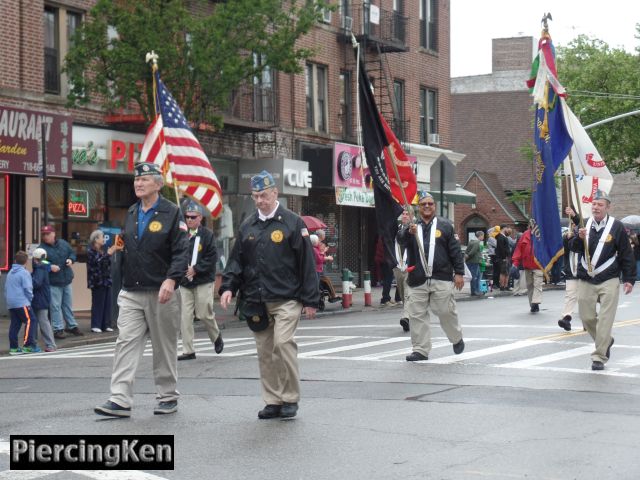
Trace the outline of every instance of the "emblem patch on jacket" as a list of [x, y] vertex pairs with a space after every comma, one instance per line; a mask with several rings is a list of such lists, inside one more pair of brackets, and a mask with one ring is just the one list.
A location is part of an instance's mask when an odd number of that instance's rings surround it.
[[436, 229], [435, 234], [435, 238], [440, 238], [442, 234], [442, 232], [438, 229]]
[[275, 243], [281, 243], [284, 237], [283, 232], [280, 230], [274, 230], [271, 234], [271, 240]]
[[157, 221], [152, 221], [149, 225], [149, 231], [154, 233], [159, 231], [162, 229], [162, 225], [161, 222]]

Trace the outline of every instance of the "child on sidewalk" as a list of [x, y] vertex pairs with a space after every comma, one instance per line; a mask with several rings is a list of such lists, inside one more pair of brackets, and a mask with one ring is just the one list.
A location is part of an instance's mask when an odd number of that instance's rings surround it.
[[32, 263], [33, 267], [32, 279], [33, 285], [33, 298], [31, 304], [36, 316], [40, 332], [45, 345], [45, 352], [52, 352], [56, 351], [56, 346], [52, 327], [49, 318], [48, 311], [50, 303], [50, 295], [49, 272], [60, 268], [46, 261], [47, 253], [43, 248], [36, 248], [33, 253]]
[[[31, 308], [31, 302], [33, 295], [32, 279], [25, 267], [28, 259], [28, 254], [22, 250], [15, 253], [14, 262], [10, 271], [7, 276], [5, 287], [5, 292], [7, 307], [10, 313], [11, 320], [9, 333], [10, 351], [10, 355], [16, 355], [24, 353], [38, 353], [42, 350], [37, 346], [36, 341], [37, 318], [35, 317]], [[23, 348], [20, 348], [18, 341], [18, 335], [23, 323], [26, 324], [23, 343]]]

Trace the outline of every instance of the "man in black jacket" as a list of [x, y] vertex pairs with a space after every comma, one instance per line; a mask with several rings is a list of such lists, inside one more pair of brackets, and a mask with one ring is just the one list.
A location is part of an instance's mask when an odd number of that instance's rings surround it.
[[187, 206], [185, 215], [188, 229], [190, 262], [185, 276], [181, 282], [181, 330], [183, 354], [179, 356], [177, 360], [188, 360], [195, 359], [196, 355], [193, 343], [194, 333], [193, 321], [194, 316], [203, 322], [205, 326], [216, 353], [221, 353], [224, 346], [223, 340], [215, 318], [213, 307], [213, 289], [216, 271], [217, 252], [214, 234], [201, 224], [203, 216], [201, 207], [192, 202]]
[[[620, 274], [624, 285], [624, 293], [628, 295], [632, 291], [636, 276], [636, 266], [628, 236], [622, 223], [609, 215], [610, 200], [606, 193], [597, 191], [592, 202], [592, 216], [583, 228], [578, 229], [578, 235], [570, 241], [571, 250], [580, 254], [577, 270], [578, 283], [578, 306], [581, 319], [585, 328], [595, 342], [595, 350], [591, 353], [592, 370], [603, 370], [605, 363], [609, 360], [611, 347], [615, 342], [611, 334], [618, 303], [620, 286]], [[585, 242], [588, 246], [589, 264], [585, 256]], [[597, 303], [600, 303], [600, 310], [596, 310]]]
[[259, 419], [294, 417], [297, 413], [300, 394], [297, 355], [297, 346], [294, 336], [303, 308], [308, 318], [314, 318], [319, 299], [319, 292], [313, 250], [305, 224], [299, 216], [283, 207], [277, 202], [278, 192], [271, 174], [264, 171], [251, 178], [252, 196], [258, 210], [241, 224], [219, 289], [222, 307], [226, 309], [236, 292], [241, 291], [240, 308], [241, 315], [248, 305], [258, 305], [263, 315], [250, 315], [258, 320], [266, 316], [262, 330], [254, 332], [258, 355], [263, 398], [267, 406], [258, 412]]
[[419, 221], [400, 227], [397, 237], [398, 243], [407, 250], [409, 298], [408, 310], [413, 351], [406, 357], [406, 361], [416, 361], [427, 360], [431, 347], [431, 337], [429, 321], [429, 307], [439, 318], [441, 326], [453, 346], [454, 354], [461, 354], [465, 348], [457, 313], [453, 288], [462, 289], [464, 285], [464, 261], [460, 245], [454, 234], [453, 226], [447, 219], [435, 216], [436, 206], [434, 197], [427, 192], [420, 192], [419, 197]]
[[136, 371], [147, 341], [150, 336], [153, 352], [153, 371], [158, 403], [153, 414], [169, 414], [177, 411], [177, 343], [180, 321], [180, 299], [174, 291], [187, 270], [188, 260], [187, 228], [179, 208], [161, 196], [159, 192], [163, 185], [163, 178], [158, 166], [148, 163], [142, 163], [135, 166], [134, 191], [139, 200], [129, 208], [123, 233], [124, 247], [122, 265], [123, 277], [122, 288], [118, 297], [119, 312], [118, 321], [119, 334], [116, 344], [111, 382], [111, 396], [107, 402], [93, 409], [97, 414], [115, 417], [130, 417], [133, 400], [133, 385]]

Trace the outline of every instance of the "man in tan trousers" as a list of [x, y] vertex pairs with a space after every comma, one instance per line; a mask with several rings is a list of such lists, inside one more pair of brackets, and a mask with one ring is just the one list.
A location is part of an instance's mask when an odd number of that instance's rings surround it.
[[270, 173], [263, 171], [251, 178], [252, 197], [258, 210], [241, 224], [219, 289], [222, 307], [226, 309], [235, 293], [240, 292], [239, 309], [241, 318], [245, 318], [254, 333], [258, 355], [263, 399], [266, 405], [258, 414], [259, 419], [291, 418], [297, 415], [300, 392], [296, 342], [294, 336], [303, 308], [308, 318], [314, 318], [319, 299], [319, 291], [313, 250], [305, 224], [299, 216], [280, 205], [278, 201], [278, 190]]
[[441, 326], [453, 346], [454, 354], [461, 354], [465, 346], [458, 318], [453, 288], [460, 290], [464, 287], [464, 261], [459, 242], [455, 237], [452, 224], [446, 219], [435, 215], [436, 205], [434, 197], [429, 192], [419, 192], [419, 218], [417, 222], [402, 226], [397, 235], [398, 243], [407, 249], [407, 264], [409, 293], [408, 309], [413, 352], [405, 358], [410, 362], [428, 360], [431, 344], [430, 320], [429, 309], [439, 317]]
[[119, 333], [115, 349], [111, 386], [111, 395], [108, 401], [94, 408], [96, 414], [114, 417], [130, 417], [133, 403], [133, 385], [137, 368], [144, 351], [147, 339], [151, 339], [152, 347], [153, 371], [157, 403], [153, 414], [169, 414], [177, 411], [179, 394], [177, 390], [177, 344], [180, 321], [180, 300], [176, 288], [187, 269], [188, 252], [187, 228], [179, 208], [158, 194], [164, 183], [160, 169], [152, 163], [142, 163], [135, 166], [134, 191], [139, 200], [127, 212], [123, 234], [123, 283], [118, 297], [119, 313], [117, 324]]

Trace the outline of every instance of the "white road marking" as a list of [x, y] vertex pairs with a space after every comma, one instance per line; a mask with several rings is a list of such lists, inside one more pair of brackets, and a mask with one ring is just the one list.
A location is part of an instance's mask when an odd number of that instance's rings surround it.
[[583, 355], [587, 355], [593, 351], [594, 347], [590, 345], [554, 353], [526, 359], [499, 365], [506, 368], [523, 368], [540, 365], [569, 358], [571, 358]]
[[353, 350], [357, 349], [366, 348], [374, 346], [387, 344], [400, 342], [401, 341], [406, 342], [408, 338], [404, 337], [393, 337], [375, 341], [374, 341], [326, 349], [321, 350], [317, 350], [309, 352], [305, 352], [298, 355], [299, 358], [307, 358], [316, 356], [321, 355]]
[[443, 364], [458, 363], [463, 361], [487, 356], [530, 347], [542, 344], [548, 342], [541, 340], [523, 340], [512, 343], [499, 345], [474, 351], [465, 352], [459, 355], [453, 355], [441, 358], [430, 360], [429, 363], [434, 364]]

